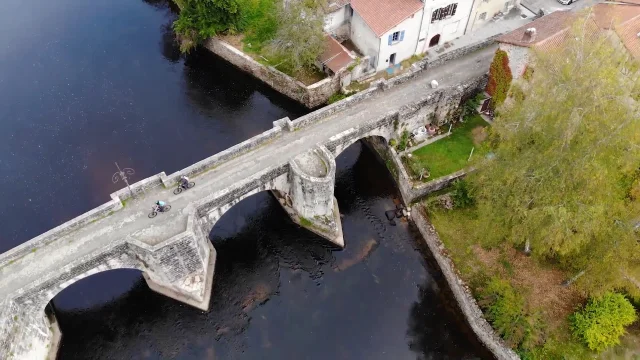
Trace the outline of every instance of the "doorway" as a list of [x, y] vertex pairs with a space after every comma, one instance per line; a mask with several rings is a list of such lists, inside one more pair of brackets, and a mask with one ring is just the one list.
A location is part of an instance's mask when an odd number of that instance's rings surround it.
[[390, 55], [389, 62], [389, 66], [391, 66], [395, 65], [396, 57], [396, 53], [394, 53]]
[[434, 36], [430, 39], [429, 46], [430, 48], [435, 46], [439, 44], [440, 40], [440, 34], [438, 34]]

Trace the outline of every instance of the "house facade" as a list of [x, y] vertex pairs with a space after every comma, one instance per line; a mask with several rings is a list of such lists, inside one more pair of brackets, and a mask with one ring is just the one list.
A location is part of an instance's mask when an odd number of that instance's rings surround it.
[[[444, 43], [455, 39], [465, 34], [466, 27], [474, 4], [474, 0], [462, 0], [457, 1], [445, 0], [425, 0], [425, 13], [423, 23], [420, 34], [421, 44], [420, 52], [426, 52], [429, 48], [444, 44]], [[482, 0], [475, 0], [477, 2]]]
[[500, 14], [508, 14], [511, 10], [520, 6], [520, 0], [475, 0], [473, 6], [468, 23], [466, 32], [470, 32], [475, 30], [484, 25], [496, 16]]

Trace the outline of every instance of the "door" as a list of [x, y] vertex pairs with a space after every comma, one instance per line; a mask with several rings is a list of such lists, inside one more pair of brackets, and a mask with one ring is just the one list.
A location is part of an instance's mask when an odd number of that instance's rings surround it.
[[395, 65], [396, 57], [396, 53], [394, 53], [390, 55], [389, 62], [389, 66], [391, 66]]
[[433, 47], [439, 44], [440, 38], [440, 34], [436, 34], [438, 35], [433, 36], [429, 43], [429, 47]]

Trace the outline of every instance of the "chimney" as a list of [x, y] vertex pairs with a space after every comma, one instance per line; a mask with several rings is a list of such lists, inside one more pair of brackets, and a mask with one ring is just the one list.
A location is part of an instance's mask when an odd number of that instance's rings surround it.
[[533, 42], [535, 39], [537, 33], [536, 28], [530, 28], [526, 29], [523, 36], [522, 41]]

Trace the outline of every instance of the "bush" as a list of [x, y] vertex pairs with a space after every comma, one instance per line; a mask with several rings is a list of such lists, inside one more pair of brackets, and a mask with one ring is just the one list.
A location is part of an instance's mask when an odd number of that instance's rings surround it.
[[397, 146], [397, 150], [400, 151], [404, 151], [407, 147], [409, 139], [409, 133], [406, 129], [402, 134], [398, 144]]
[[453, 182], [453, 189], [452, 194], [453, 204], [455, 208], [463, 208], [471, 206], [475, 204], [475, 200], [471, 194], [468, 184], [465, 180], [460, 179]]
[[494, 329], [509, 345], [522, 351], [533, 349], [540, 341], [540, 329], [536, 327], [536, 319], [529, 314], [525, 309], [525, 304], [524, 299], [507, 281], [496, 278], [492, 278], [480, 292], [480, 299], [479, 303], [483, 308], [485, 315], [492, 325]]
[[389, 145], [393, 147], [395, 147], [397, 144], [397, 140], [394, 138], [393, 138], [389, 140]]
[[593, 351], [600, 352], [610, 347], [620, 343], [619, 339], [625, 332], [625, 327], [634, 322], [638, 318], [630, 301], [620, 294], [608, 292], [601, 297], [590, 299], [584, 308], [580, 309], [570, 316], [571, 331], [575, 336], [586, 344]]
[[341, 91], [340, 91], [331, 95], [327, 101], [328, 104], [331, 104], [339, 101], [349, 97], [356, 93], [357, 92], [350, 92], [346, 94]]
[[493, 109], [503, 103], [506, 98], [513, 79], [509, 65], [508, 55], [505, 51], [498, 49], [490, 66], [489, 79], [487, 86], [487, 91], [492, 97], [492, 102], [491, 102]]
[[179, 18], [173, 23], [173, 27], [181, 42], [181, 51], [186, 52], [205, 39], [216, 35], [221, 32], [235, 32], [239, 30], [241, 19], [241, 3], [237, 0], [187, 0], [181, 2], [183, 6], [180, 12]]

